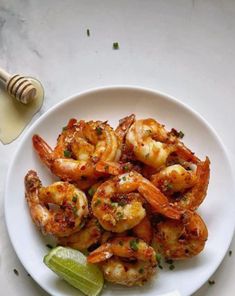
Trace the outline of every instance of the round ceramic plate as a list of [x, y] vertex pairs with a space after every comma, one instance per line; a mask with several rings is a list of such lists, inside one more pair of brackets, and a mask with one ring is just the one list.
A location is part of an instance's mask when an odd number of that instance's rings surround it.
[[198, 210], [205, 221], [209, 231], [209, 237], [204, 250], [200, 255], [194, 258], [176, 263], [176, 268], [172, 271], [167, 268], [160, 270], [151, 282], [142, 287], [127, 288], [116, 285], [107, 285], [102, 294], [115, 296], [128, 295], [141, 295], [152, 296], [163, 295], [170, 292], [177, 291], [183, 296], [190, 295], [203, 285], [216, 269], [222, 260], [229, 246], [233, 233], [235, 222], [235, 203], [230, 201], [234, 195], [232, 175], [229, 161], [224, 147], [216, 134], [203, 118], [191, 109], [175, 99], [157, 92], [141, 88], [131, 87], [107, 87], [84, 92], [74, 96], [60, 103], [44, 114], [26, 133], [16, 153], [8, 173], [5, 195], [5, 216], [10, 237], [16, 253], [28, 272], [39, 285], [52, 295], [62, 296], [67, 295], [79, 295], [79, 292], [60, 279], [43, 264], [43, 257], [48, 252], [45, 239], [32, 223], [24, 196], [24, 177], [29, 169], [35, 169], [45, 185], [50, 184], [54, 179], [47, 169], [40, 161], [33, 149], [31, 140], [34, 133], [40, 134], [51, 146], [55, 145], [57, 136], [70, 118], [74, 117], [78, 119], [92, 120], [108, 120], [112, 127], [116, 127], [120, 119], [132, 113], [136, 114], [137, 118], [146, 118], [151, 117], [166, 125], [168, 129], [175, 128], [184, 132], [185, 136], [184, 141], [202, 160], [208, 155], [211, 161], [211, 177], [207, 197]]

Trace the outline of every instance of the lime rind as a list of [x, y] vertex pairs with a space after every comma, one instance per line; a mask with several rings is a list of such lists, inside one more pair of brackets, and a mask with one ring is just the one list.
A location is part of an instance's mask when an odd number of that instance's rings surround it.
[[44, 257], [44, 263], [53, 271], [59, 276], [65, 280], [73, 286], [81, 291], [88, 296], [97, 296], [101, 292], [104, 282], [103, 275], [100, 269], [95, 265], [87, 263], [87, 260], [85, 255], [78, 251], [73, 249], [62, 247], [56, 247], [49, 252], [49, 254]]

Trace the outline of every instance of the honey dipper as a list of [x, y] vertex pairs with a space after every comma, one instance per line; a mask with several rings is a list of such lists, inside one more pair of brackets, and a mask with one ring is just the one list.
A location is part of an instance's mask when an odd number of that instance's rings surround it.
[[37, 91], [36, 89], [30, 81], [29, 79], [28, 79], [24, 76], [18, 74], [12, 75], [6, 72], [4, 69], [0, 68], [0, 80], [4, 83], [6, 91], [10, 94], [9, 95], [15, 98], [19, 101], [24, 104], [27, 104], [31, 102], [35, 97]]

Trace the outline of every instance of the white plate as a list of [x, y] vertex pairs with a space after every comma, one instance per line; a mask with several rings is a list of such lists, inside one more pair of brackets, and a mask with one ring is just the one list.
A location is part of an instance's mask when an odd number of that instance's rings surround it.
[[8, 173], [5, 195], [5, 212], [6, 222], [11, 240], [17, 255], [28, 272], [39, 285], [52, 295], [79, 295], [79, 292], [61, 280], [43, 264], [42, 259], [48, 251], [45, 240], [32, 223], [24, 197], [24, 176], [30, 168], [37, 171], [44, 184], [49, 184], [54, 178], [41, 163], [32, 148], [31, 139], [33, 134], [38, 133], [53, 146], [61, 129], [71, 117], [88, 120], [93, 119], [108, 120], [113, 127], [117, 125], [119, 119], [129, 114], [134, 113], [140, 118], [152, 117], [165, 124], [167, 128], [173, 127], [185, 133], [184, 142], [200, 157], [204, 159], [207, 154], [211, 159], [211, 177], [207, 196], [199, 211], [208, 226], [209, 236], [204, 252], [195, 258], [182, 262], [178, 262], [174, 271], [166, 270], [159, 270], [158, 274], [151, 283], [139, 288], [124, 288], [120, 286], [110, 285], [104, 290], [102, 295], [118, 296], [123, 295], [140, 295], [157, 296], [177, 290], [182, 296], [190, 295], [205, 283], [221, 262], [229, 246], [233, 233], [235, 222], [235, 204], [232, 199], [234, 195], [232, 175], [229, 161], [224, 147], [216, 134], [202, 117], [178, 101], [160, 93], [142, 88], [130, 87], [109, 87], [88, 91], [72, 97], [60, 103], [44, 114], [26, 133], [16, 153]]

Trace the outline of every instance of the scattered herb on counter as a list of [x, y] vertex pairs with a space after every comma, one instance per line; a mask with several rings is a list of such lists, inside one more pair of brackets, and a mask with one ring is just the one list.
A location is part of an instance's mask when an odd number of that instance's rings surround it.
[[88, 28], [86, 31], [88, 37], [90, 37], [90, 30]]
[[214, 280], [210, 280], [208, 281], [209, 285], [214, 285], [215, 283], [215, 281]]
[[172, 270], [176, 269], [175, 268], [175, 267], [172, 263], [170, 266], [169, 264], [169, 269]]
[[114, 42], [113, 45], [113, 49], [115, 50], [119, 49], [119, 43], [118, 42]]
[[232, 250], [229, 250], [229, 256], [232, 256]]
[[19, 273], [18, 270], [14, 269], [13, 270], [16, 276], [17, 275], [18, 277]]

